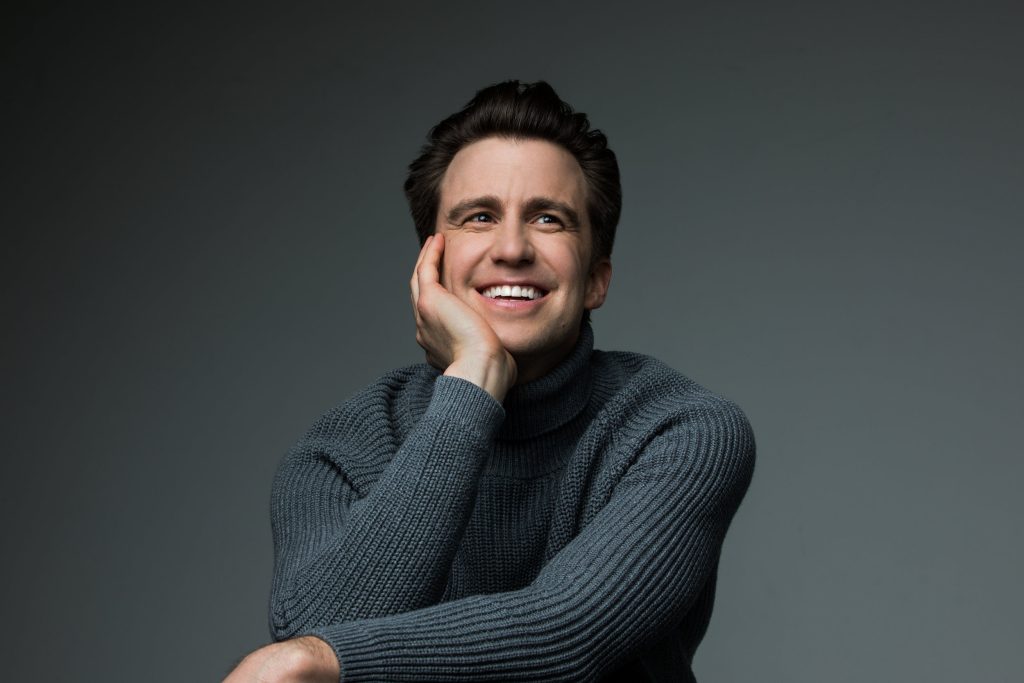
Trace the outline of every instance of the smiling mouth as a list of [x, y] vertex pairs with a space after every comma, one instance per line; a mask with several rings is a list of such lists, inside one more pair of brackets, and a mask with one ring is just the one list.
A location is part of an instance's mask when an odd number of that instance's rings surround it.
[[488, 287], [478, 291], [486, 298], [493, 299], [516, 300], [533, 300], [538, 299], [546, 295], [546, 291], [536, 287], [531, 286], [507, 285]]

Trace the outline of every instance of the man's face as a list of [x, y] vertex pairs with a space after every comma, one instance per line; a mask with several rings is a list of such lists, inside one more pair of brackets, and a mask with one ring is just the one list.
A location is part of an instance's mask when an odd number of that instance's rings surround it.
[[467, 145], [455, 155], [442, 180], [436, 231], [445, 235], [441, 283], [485, 319], [520, 366], [520, 383], [544, 375], [571, 350], [577, 339], [584, 309], [594, 309], [603, 304], [612, 269], [608, 258], [592, 263], [592, 235], [586, 208], [586, 183], [580, 166], [569, 152], [550, 142], [492, 137]]

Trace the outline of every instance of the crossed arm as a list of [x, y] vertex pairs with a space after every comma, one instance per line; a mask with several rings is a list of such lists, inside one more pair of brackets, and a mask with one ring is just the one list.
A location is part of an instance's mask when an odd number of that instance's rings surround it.
[[[577, 536], [547, 563], [533, 582], [522, 589], [437, 603], [439, 586], [422, 567], [450, 562], [449, 547], [443, 539], [429, 547], [403, 548], [391, 538], [413, 519], [382, 519], [396, 507], [371, 493], [341, 515], [346, 499], [353, 497], [342, 478], [329, 480], [339, 509], [320, 514], [338, 520], [321, 537], [302, 536], [302, 519], [322, 506], [304, 497], [284, 501], [275, 540], [299, 537], [281, 556], [296, 563], [294, 571], [276, 571], [277, 637], [304, 636], [259, 650], [251, 664], [277, 665], [282, 660], [296, 667], [287, 676], [237, 680], [336, 681], [344, 671], [344, 680], [591, 680], [608, 671], [684, 616], [712, 574], [725, 529], [745, 488], [748, 462], [741, 456], [752, 446], [745, 423], [731, 423], [728, 415], [710, 429], [688, 423], [670, 427], [653, 440], [617, 484], [610, 499]], [[353, 526], [362, 523], [361, 517], [382, 520], [383, 539], [369, 564], [345, 549]], [[300, 489], [331, 476], [326, 461], [296, 456], [282, 475]], [[438, 499], [442, 478], [428, 472], [418, 481], [421, 497], [407, 502], [421, 512]], [[426, 442], [411, 447], [423, 460], [431, 458]], [[398, 470], [386, 472], [380, 483], [387, 487]], [[321, 677], [301, 678], [303, 670]], [[462, 503], [473, 498], [455, 493]]]

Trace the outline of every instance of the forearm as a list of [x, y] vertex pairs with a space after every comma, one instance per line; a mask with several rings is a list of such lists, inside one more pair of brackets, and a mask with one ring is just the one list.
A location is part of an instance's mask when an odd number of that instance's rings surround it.
[[648, 454], [619, 483], [612, 498], [574, 540], [557, 553], [530, 585], [515, 591], [473, 596], [383, 618], [328, 625], [310, 632], [332, 645], [341, 663], [343, 681], [382, 680], [439, 681], [522, 680], [596, 680], [637, 654], [640, 648], [662, 638], [682, 622], [710, 584], [727, 525], [749, 481], [750, 457], [746, 452], [709, 459], [677, 452], [701, 446], [706, 441], [683, 439], [668, 450]]
[[330, 646], [317, 637], [303, 637], [276, 643], [262, 647], [246, 656], [229, 674], [222, 683], [334, 683], [339, 679], [340, 670], [338, 661]]
[[[326, 626], [311, 632], [330, 644], [341, 663], [343, 682], [384, 680], [407, 681], [556, 680], [567, 681], [595, 680], [635, 653], [637, 645], [661, 633], [685, 612], [688, 603], [699, 593], [718, 549], [711, 543], [699, 554], [689, 558], [688, 574], [677, 570], [683, 560], [681, 547], [663, 548], [661, 554], [653, 553], [649, 538], [631, 539], [626, 533], [601, 540], [591, 539], [585, 548], [574, 549], [525, 588], [514, 591], [463, 598], [398, 615]], [[654, 536], [662, 536], [666, 529], [651, 529]]]
[[[431, 404], [366, 496], [356, 497], [343, 478], [322, 462], [308, 462], [279, 473], [275, 486], [273, 521], [275, 544], [275, 569], [270, 622], [276, 638], [288, 637], [320, 625], [397, 613], [424, 607], [439, 601], [451, 562], [472, 509], [481, 466], [503, 415], [499, 405], [460, 379], [439, 378]], [[323, 476], [309, 476], [318, 466]]]

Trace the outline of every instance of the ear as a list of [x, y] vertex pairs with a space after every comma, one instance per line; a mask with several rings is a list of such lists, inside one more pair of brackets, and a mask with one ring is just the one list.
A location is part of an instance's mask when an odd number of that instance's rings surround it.
[[609, 258], [602, 258], [592, 265], [587, 281], [584, 303], [584, 309], [593, 310], [598, 308], [604, 303], [610, 283], [612, 272], [612, 265]]

